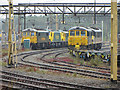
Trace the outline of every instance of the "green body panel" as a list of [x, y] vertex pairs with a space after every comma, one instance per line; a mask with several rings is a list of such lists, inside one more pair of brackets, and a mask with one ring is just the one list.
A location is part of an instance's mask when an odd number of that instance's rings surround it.
[[61, 37], [59, 32], [54, 32], [54, 37], [53, 42], [61, 42]]
[[30, 47], [30, 40], [28, 39], [24, 39], [24, 48], [29, 49]]
[[49, 33], [47, 32], [38, 32], [37, 35], [37, 43], [40, 43], [49, 42]]
[[66, 40], [64, 41], [68, 41], [68, 39], [69, 33], [66, 33], [66, 38], [65, 36]]

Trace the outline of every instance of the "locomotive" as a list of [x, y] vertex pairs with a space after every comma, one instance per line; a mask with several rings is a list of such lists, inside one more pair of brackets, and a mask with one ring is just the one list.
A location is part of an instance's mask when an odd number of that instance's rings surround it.
[[84, 27], [76, 26], [69, 29], [69, 31], [68, 44], [69, 48], [73, 50], [75, 49], [79, 50], [77, 49], [93, 49], [97, 50], [101, 49], [102, 43], [102, 30], [101, 30], [97, 28], [89, 27]]
[[24, 44], [25, 40], [29, 40], [30, 45], [29, 43], [31, 49], [40, 49], [47, 48], [56, 47], [60, 47], [67, 46], [68, 41], [67, 40], [68, 36], [68, 32], [66, 30], [66, 32], [62, 30], [57, 31], [53, 30], [54, 31], [50, 30], [44, 30], [28, 28], [28, 29], [23, 30], [22, 33], [22, 46], [24, 46]]
[[57, 47], [66, 46], [68, 45], [68, 32], [60, 30], [61, 31], [50, 31], [49, 39], [51, 44], [49, 44], [53, 47]]

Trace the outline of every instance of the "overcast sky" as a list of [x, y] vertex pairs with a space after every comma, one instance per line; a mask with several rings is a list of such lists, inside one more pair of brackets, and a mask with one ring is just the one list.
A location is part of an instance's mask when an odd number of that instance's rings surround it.
[[[14, 4], [23, 3], [92, 3], [95, 1], [93, 0], [13, 0]], [[110, 0], [96, 0], [97, 3], [109, 3], [112, 1]], [[6, 4], [7, 5], [8, 4], [8, 0], [0, 0], [0, 5], [5, 5]], [[116, 0], [119, 1], [120, 1], [120, 0]]]

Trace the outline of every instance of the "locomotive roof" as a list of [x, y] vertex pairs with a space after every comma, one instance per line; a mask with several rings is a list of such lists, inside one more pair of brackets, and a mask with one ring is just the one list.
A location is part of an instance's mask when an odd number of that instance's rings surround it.
[[76, 26], [69, 29], [70, 30], [85, 30], [91, 32], [91, 31], [98, 32], [102, 32], [102, 30], [98, 28], [92, 27], [84, 27]]
[[36, 32], [48, 32], [50, 31], [39, 30], [39, 31]]
[[64, 33], [69, 33], [66, 31], [64, 31]]
[[92, 30], [95, 32], [102, 32], [102, 30], [100, 29], [98, 30]]
[[85, 27], [76, 26], [69, 29], [70, 30], [82, 30], [91, 31], [89, 28]]
[[28, 28], [21, 31], [25, 32], [28, 31], [32, 31], [37, 32], [37, 30], [36, 29]]
[[36, 32], [49, 32], [45, 30], [38, 30], [30, 28], [26, 28], [28, 29], [21, 30], [24, 32], [29, 31], [33, 32], [31, 31]]
[[98, 28], [90, 27], [91, 30], [95, 32], [102, 32], [102, 30]]
[[49, 31], [51, 32], [58, 33], [62, 32], [58, 30], [56, 31], [55, 29], [54, 31]]

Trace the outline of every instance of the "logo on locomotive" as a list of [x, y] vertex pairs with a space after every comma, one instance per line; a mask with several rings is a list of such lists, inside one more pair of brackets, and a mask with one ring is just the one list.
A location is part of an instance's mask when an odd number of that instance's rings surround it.
[[41, 40], [45, 40], [45, 38], [41, 38]]

